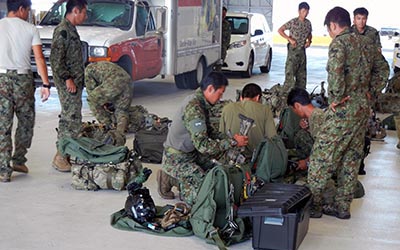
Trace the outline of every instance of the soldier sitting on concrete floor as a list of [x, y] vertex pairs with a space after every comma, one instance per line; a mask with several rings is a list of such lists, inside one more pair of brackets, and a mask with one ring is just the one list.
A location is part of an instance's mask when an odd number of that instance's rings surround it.
[[227, 79], [222, 73], [216, 72], [212, 72], [202, 81], [201, 86], [195, 93], [185, 98], [185, 99], [172, 120], [173, 121], [169, 129], [166, 141], [164, 144], [164, 152], [162, 164], [163, 169], [159, 171], [157, 177], [159, 194], [162, 198], [173, 199], [174, 195], [171, 189], [171, 183], [177, 183], [170, 180], [175, 178], [179, 184], [181, 198], [190, 205], [195, 203], [198, 191], [207, 171], [216, 165], [213, 159], [217, 159], [230, 149], [236, 147], [246, 146], [248, 141], [247, 136], [242, 136], [235, 134], [232, 139], [216, 130], [209, 124], [209, 112], [212, 106], [219, 101], [223, 94], [228, 83]]
[[125, 70], [116, 64], [111, 62], [97, 62], [88, 65], [85, 70], [85, 83], [88, 96], [88, 103], [91, 110], [98, 121], [106, 125], [111, 129], [115, 129], [114, 134], [116, 142], [112, 143], [115, 145], [124, 145], [126, 140], [125, 135], [129, 121], [129, 113], [128, 113], [132, 98], [132, 91], [130, 87], [131, 78]]

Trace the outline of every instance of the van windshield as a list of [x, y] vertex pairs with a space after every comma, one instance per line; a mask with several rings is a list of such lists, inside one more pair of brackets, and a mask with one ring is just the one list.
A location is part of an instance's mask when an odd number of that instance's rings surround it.
[[249, 24], [248, 26], [249, 21], [248, 18], [238, 17], [227, 16], [226, 19], [227, 20], [228, 20], [231, 26], [231, 34], [247, 34], [248, 32]]
[[[132, 2], [126, 1], [88, 1], [87, 12], [87, 17], [86, 21], [81, 26], [95, 26], [110, 27], [114, 27], [122, 29], [130, 29], [132, 22], [132, 18], [134, 10], [134, 6]], [[40, 25], [58, 25], [65, 16], [66, 8], [66, 2], [62, 2], [62, 3], [54, 5], [51, 9], [45, 16], [40, 23]]]

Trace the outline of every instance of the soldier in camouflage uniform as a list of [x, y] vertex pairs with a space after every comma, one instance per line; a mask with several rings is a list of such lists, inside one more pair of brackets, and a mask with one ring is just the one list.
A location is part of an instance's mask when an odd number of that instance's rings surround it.
[[[235, 134], [233, 139], [228, 138], [227, 136], [212, 128], [209, 121], [209, 112], [213, 105], [219, 101], [223, 94], [228, 83], [227, 79], [222, 73], [216, 72], [212, 72], [202, 81], [202, 85], [195, 93], [187, 97], [174, 117], [164, 145], [163, 166], [163, 172], [177, 179], [180, 187], [181, 197], [190, 205], [195, 203], [198, 191], [207, 171], [215, 165], [213, 159], [217, 159], [225, 152], [231, 148], [236, 147], [247, 146], [248, 137]], [[163, 184], [159, 181], [158, 185]]]
[[[58, 139], [65, 137], [78, 137], [82, 124], [82, 117], [81, 113], [82, 103], [82, 93], [84, 82], [84, 66], [82, 52], [82, 48], [80, 38], [75, 26], [83, 23], [87, 17], [86, 12], [87, 4], [86, 0], [68, 0], [66, 7], [66, 13], [65, 17], [55, 29], [53, 35], [51, 50], [50, 61], [54, 79], [54, 83], [57, 89], [61, 106], [61, 111], [58, 128]], [[61, 155], [58, 149], [52, 164], [55, 169], [64, 172], [70, 171], [71, 167], [66, 156]]]
[[300, 126], [302, 129], [297, 132], [295, 136], [295, 140], [296, 158], [298, 158], [297, 164], [297, 168], [293, 172], [294, 179], [292, 182], [300, 181], [304, 183], [306, 182], [307, 172], [309, 161], [309, 157], [311, 153], [312, 147], [320, 125], [322, 124], [324, 115], [324, 111], [322, 109], [314, 107], [311, 102], [308, 92], [302, 88], [296, 87], [291, 90], [288, 95], [287, 103], [298, 116], [302, 118], [300, 122]]
[[[31, 4], [31, 0], [16, 0], [14, 1], [7, 1], [7, 6], [8, 12], [7, 16], [0, 20], [0, 28], [1, 32], [0, 41], [0, 144], [0, 181], [5, 182], [9, 182], [13, 171], [25, 173], [28, 173], [29, 169], [25, 164], [27, 151], [31, 144], [34, 130], [35, 110], [35, 87], [30, 63], [32, 50], [43, 84], [41, 90], [41, 95], [42, 101], [46, 101], [50, 95], [47, 68], [43, 54], [39, 32], [35, 26], [25, 21], [29, 18]], [[12, 136], [12, 129], [15, 114], [18, 121], [18, 125], [15, 132], [15, 148], [13, 153]], [[13, 166], [9, 165], [12, 160]]]
[[[312, 26], [310, 21], [306, 18], [309, 12], [310, 6], [305, 2], [300, 3], [298, 8], [299, 16], [290, 20], [278, 29], [278, 33], [284, 38], [288, 40], [287, 46], [288, 50], [285, 68], [285, 84], [288, 90], [296, 86], [299, 87], [306, 88], [307, 76], [307, 71], [306, 66], [307, 64], [306, 53], [305, 49], [311, 45], [312, 39]], [[284, 32], [289, 29], [289, 36]]]
[[382, 45], [381, 45], [379, 32], [374, 28], [370, 26], [366, 25], [369, 13], [367, 9], [363, 7], [359, 8], [356, 8], [353, 12], [354, 17], [353, 20], [353, 25], [351, 26], [351, 30], [356, 33], [362, 35], [363, 35], [371, 39], [371, 41], [375, 44], [379, 51], [380, 53], [381, 51]]
[[[115, 128], [117, 133], [124, 138], [126, 133], [129, 121], [129, 108], [131, 104], [132, 96], [132, 91], [130, 87], [131, 79], [130, 75], [121, 67], [114, 63], [105, 61], [89, 64], [85, 70], [85, 84], [88, 96], [87, 100], [90, 108], [97, 120], [101, 123], [105, 124], [108, 128], [113, 129]], [[121, 140], [117, 145], [121, 145], [125, 144], [125, 140]], [[113, 110], [109, 110], [111, 106]]]
[[[350, 219], [350, 205], [352, 201], [359, 167], [363, 155], [364, 139], [369, 112], [369, 103], [370, 93], [375, 91], [379, 83], [387, 79], [389, 72], [388, 64], [379, 52], [375, 45], [371, 44], [366, 36], [361, 36], [350, 31], [350, 14], [344, 9], [336, 6], [327, 13], [324, 24], [328, 26], [328, 32], [333, 39], [329, 47], [329, 54], [327, 66], [329, 90], [329, 106], [318, 132], [313, 146], [308, 173], [308, 184], [313, 194], [313, 202], [310, 217], [319, 219], [323, 213], [342, 219]], [[333, 173], [337, 173], [338, 186], [333, 205], [322, 208], [322, 193]]]
[[216, 71], [221, 71], [221, 68], [226, 57], [228, 48], [230, 43], [231, 35], [231, 27], [230, 23], [226, 19], [227, 8], [224, 5], [222, 13], [222, 33], [221, 52], [221, 57], [222, 61], [217, 64], [216, 67]]

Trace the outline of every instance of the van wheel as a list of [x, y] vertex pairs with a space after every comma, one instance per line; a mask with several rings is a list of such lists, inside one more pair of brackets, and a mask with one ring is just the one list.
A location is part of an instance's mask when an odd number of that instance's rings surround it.
[[203, 58], [201, 58], [197, 64], [196, 70], [186, 73], [187, 75], [188, 73], [188, 78], [186, 84], [186, 88], [191, 89], [197, 89], [205, 75], [206, 71], [206, 66], [205, 62]]
[[180, 89], [185, 89], [186, 83], [186, 78], [184, 72], [183, 74], [179, 74], [174, 76], [175, 83], [177, 88]]
[[270, 49], [267, 60], [266, 59], [266, 64], [265, 66], [261, 66], [260, 69], [261, 72], [264, 73], [269, 73], [271, 68], [272, 58], [272, 49]]
[[249, 57], [247, 70], [243, 72], [242, 73], [242, 77], [245, 78], [250, 78], [252, 75], [254, 60], [253, 58], [253, 54], [251, 53]]

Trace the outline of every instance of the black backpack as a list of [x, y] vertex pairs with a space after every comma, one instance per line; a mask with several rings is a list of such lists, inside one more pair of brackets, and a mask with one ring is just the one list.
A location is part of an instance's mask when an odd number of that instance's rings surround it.
[[146, 119], [146, 126], [135, 133], [135, 137], [133, 143], [133, 147], [136, 152], [139, 156], [142, 162], [151, 163], [161, 163], [164, 148], [163, 145], [167, 137], [168, 132], [168, 128], [171, 121], [167, 118], [160, 118], [155, 115], [150, 115], [153, 116]]

